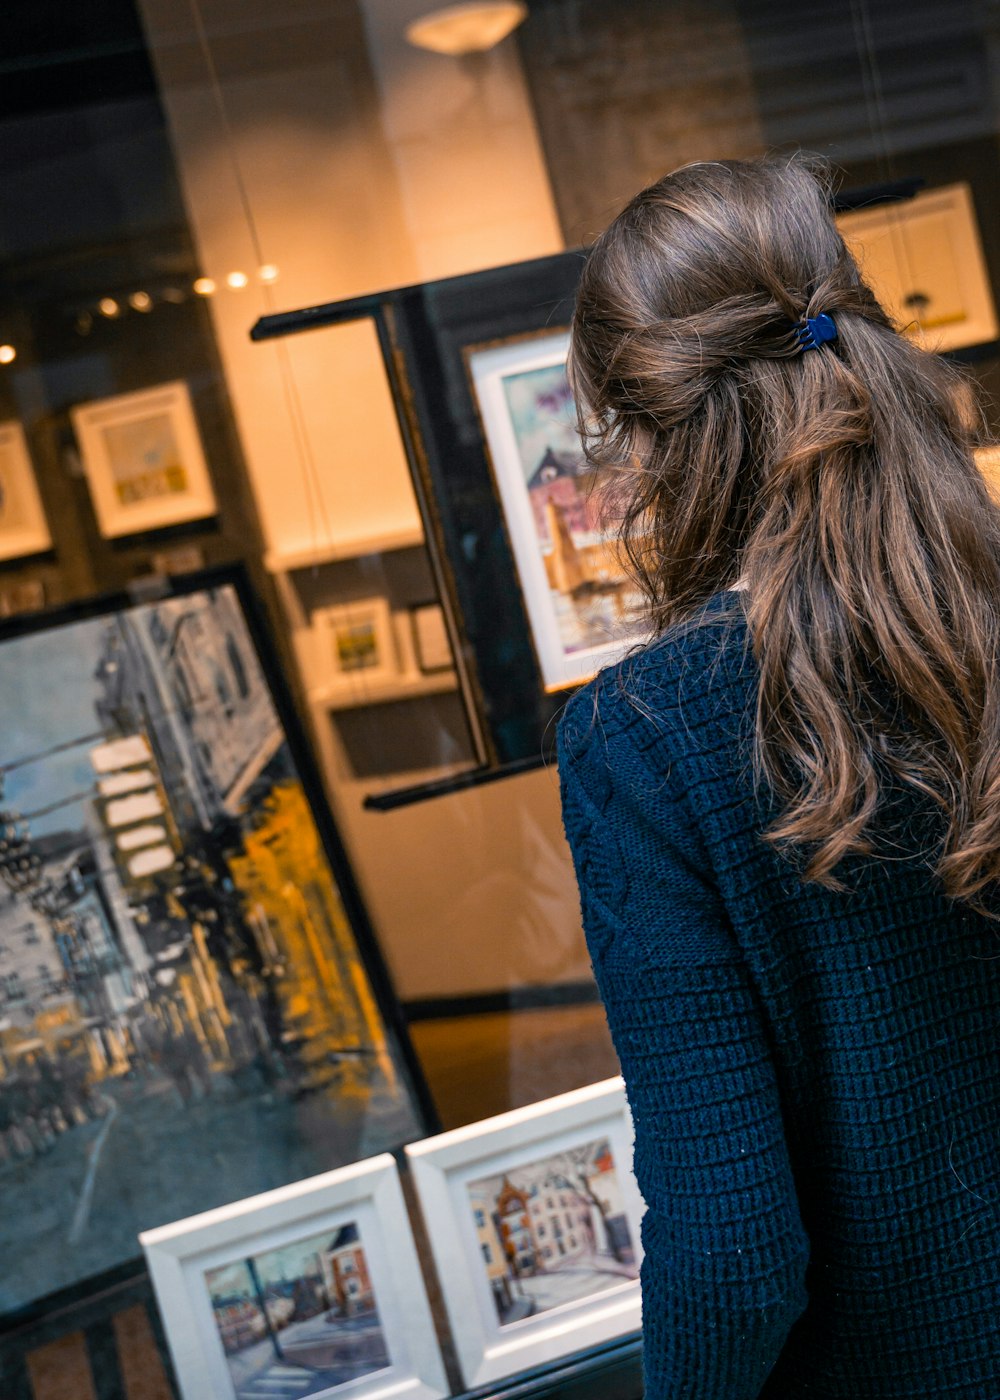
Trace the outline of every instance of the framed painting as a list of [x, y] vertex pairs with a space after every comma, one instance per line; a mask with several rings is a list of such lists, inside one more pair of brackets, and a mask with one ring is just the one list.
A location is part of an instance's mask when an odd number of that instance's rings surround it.
[[449, 1391], [394, 1158], [384, 1155], [142, 1234], [140, 1241], [145, 1251], [183, 1400], [254, 1400], [282, 1394], [300, 1400], [376, 1400], [443, 1400]]
[[576, 427], [575, 408], [566, 370], [570, 334], [560, 331], [467, 348], [466, 357], [543, 684], [551, 692], [584, 682], [645, 635], [646, 628], [639, 614], [639, 599], [616, 558], [613, 543], [601, 529], [598, 517], [598, 477], [584, 457]]
[[331, 691], [343, 690], [363, 692], [366, 683], [398, 681], [400, 675], [392, 616], [388, 600], [381, 595], [316, 609], [313, 615], [316, 649], [316, 674], [319, 687]]
[[51, 548], [52, 542], [34, 475], [23, 428], [17, 421], [0, 422], [0, 562], [43, 552]]
[[632, 1171], [632, 1128], [622, 1081], [618, 1077], [414, 1144], [406, 1150], [431, 1245], [465, 1385], [472, 1388], [639, 1330], [640, 1324], [641, 1219], [644, 1207]]
[[14, 1315], [57, 1291], [93, 1284], [94, 1277], [136, 1263], [138, 1232], [392, 1149], [425, 1133], [434, 1118], [356, 887], [242, 574], [222, 570], [178, 581], [156, 601], [109, 600], [0, 627], [0, 776], [0, 1194], [0, 1255], [19, 1262], [0, 1279], [0, 1315]]
[[891, 203], [838, 216], [838, 226], [874, 292], [896, 323], [930, 350], [943, 352], [992, 341], [999, 335], [996, 310], [970, 186], [963, 182], [922, 192], [902, 203]]
[[416, 666], [422, 675], [432, 675], [454, 670], [454, 657], [441, 605], [435, 601], [412, 606], [408, 611], [410, 642]]
[[101, 534], [110, 539], [157, 530], [215, 515], [217, 507], [188, 388], [182, 380], [152, 388], [78, 405], [70, 413]]

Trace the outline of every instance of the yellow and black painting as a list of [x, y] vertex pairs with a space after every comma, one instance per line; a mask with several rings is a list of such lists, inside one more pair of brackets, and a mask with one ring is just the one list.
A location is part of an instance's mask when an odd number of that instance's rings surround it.
[[398, 1146], [423, 1128], [396, 1038], [386, 1024], [236, 589], [226, 583], [8, 638], [0, 643], [0, 1167], [0, 1257], [17, 1262], [0, 1277], [0, 1314], [135, 1258], [138, 1232]]

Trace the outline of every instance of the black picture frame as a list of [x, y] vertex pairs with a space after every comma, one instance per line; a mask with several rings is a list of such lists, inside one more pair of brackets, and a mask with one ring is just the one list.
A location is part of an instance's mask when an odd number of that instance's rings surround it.
[[[349, 978], [363, 988], [356, 998], [360, 1010], [357, 1024], [378, 1027], [376, 1040], [369, 1043], [355, 1035], [355, 1043], [338, 1046], [316, 1037], [305, 1014], [298, 1022], [293, 1018], [291, 997], [279, 989], [285, 970], [277, 953], [269, 969], [252, 966], [255, 958], [260, 962], [260, 946], [251, 949], [244, 916], [247, 893], [244, 888], [235, 914], [230, 885], [239, 886], [234, 863], [242, 859], [244, 872], [250, 865], [239, 853], [241, 839], [246, 856], [245, 830], [228, 823], [218, 826], [216, 849], [207, 841], [198, 847], [197, 859], [202, 876], [191, 875], [196, 869], [189, 846], [179, 837], [177, 843], [184, 865], [184, 879], [175, 884], [173, 875], [144, 877], [141, 888], [148, 891], [146, 912], [155, 905], [158, 912], [171, 898], [173, 925], [183, 927], [184, 920], [209, 931], [205, 944], [211, 959], [220, 962], [219, 994], [225, 1004], [224, 979], [234, 977], [233, 967], [247, 962], [244, 984], [256, 987], [267, 974], [278, 981], [267, 993], [271, 1019], [263, 1016], [263, 1033], [255, 1010], [250, 1018], [259, 1038], [243, 1057], [232, 1056], [232, 1064], [218, 1077], [222, 1082], [217, 1101], [215, 1082], [203, 1066], [199, 1073], [182, 1064], [183, 1082], [175, 1063], [171, 1069], [161, 1053], [148, 1066], [137, 1052], [136, 1076], [143, 1079], [144, 1089], [155, 1088], [165, 1105], [180, 1096], [183, 1108], [189, 1106], [179, 1085], [186, 1083], [194, 1103], [206, 1119], [218, 1110], [219, 1132], [232, 1130], [234, 1124], [252, 1121], [234, 1110], [249, 1100], [276, 1105], [271, 1115], [261, 1122], [261, 1138], [245, 1143], [245, 1151], [256, 1158], [258, 1181], [244, 1182], [236, 1196], [231, 1193], [224, 1199], [236, 1199], [280, 1184], [281, 1162], [305, 1161], [305, 1167], [286, 1179], [291, 1180], [356, 1159], [357, 1154], [335, 1161], [326, 1150], [332, 1140], [323, 1116], [331, 1110], [355, 1113], [374, 1110], [376, 1087], [379, 1095], [378, 1110], [387, 1126], [383, 1141], [377, 1142], [378, 1131], [371, 1132], [360, 1155], [368, 1156], [379, 1150], [398, 1150], [407, 1142], [439, 1130], [439, 1118], [410, 1040], [401, 1008], [395, 994], [345, 848], [324, 795], [319, 776], [271, 640], [262, 609], [242, 565], [229, 565], [157, 581], [156, 589], [100, 596], [44, 613], [14, 618], [0, 624], [0, 666], [4, 665], [4, 649], [8, 644], [40, 638], [73, 624], [108, 621], [144, 609], [167, 609], [208, 597], [225, 596], [245, 627], [246, 641], [256, 659], [260, 674], [251, 676], [249, 687], [260, 681], [273, 712], [280, 740], [255, 783], [253, 813], [257, 816], [278, 787], [293, 805], [292, 811], [301, 815], [315, 829], [316, 859], [329, 874], [329, 888], [343, 915], [346, 937], [338, 943], [336, 928], [326, 923], [326, 938], [320, 950], [329, 967], [343, 974], [345, 989]], [[116, 1288], [129, 1278], [142, 1276], [144, 1268], [135, 1235], [158, 1221], [138, 1219], [131, 1236], [135, 1252], [108, 1260], [105, 1266], [62, 1280], [52, 1289], [31, 1294], [10, 1305], [0, 1297], [0, 1333], [19, 1329], [46, 1314], [78, 1305], [106, 1288]], [[71, 1107], [59, 1100], [57, 1116], [46, 1130], [54, 1141], [31, 1144], [31, 1156], [21, 1160], [21, 1167], [37, 1160], [58, 1165], [74, 1129], [93, 1138], [95, 1124], [83, 1121], [86, 1117], [81, 1104], [76, 1121], [70, 1121], [78, 1106], [70, 1099]], [[22, 1190], [21, 1210], [15, 1208], [22, 1172], [17, 1182], [7, 1181], [4, 1193], [6, 1218], [30, 1216], [33, 1198]], [[301, 1130], [304, 1144], [299, 1151], [293, 1144], [269, 1161], [266, 1129], [270, 1126], [276, 1136]], [[188, 1199], [180, 1210], [162, 1215], [160, 1223], [224, 1203], [221, 1199], [204, 1200]], [[143, 1105], [142, 1093], [128, 1082], [132, 1063], [120, 1076], [120, 1099]], [[10, 1084], [11, 1042], [0, 1044], [0, 1058], [7, 1075], [0, 1075], [0, 1097]], [[3, 1134], [5, 1153], [0, 1155], [0, 1174], [12, 1167], [9, 1123]], [[279, 832], [280, 811], [270, 828], [262, 818], [265, 838]], [[0, 753], [0, 776], [11, 771], [12, 760]], [[103, 841], [97, 860], [106, 860], [114, 841]], [[0, 898], [10, 897], [10, 879], [0, 879]], [[317, 913], [309, 936], [324, 938]], [[318, 906], [311, 903], [302, 916], [303, 929]], [[169, 1184], [169, 1162], [159, 1161], [158, 1167]], [[363, 1102], [358, 1097], [367, 1083], [373, 1096]], [[131, 1140], [138, 1142], [142, 1128], [130, 1127]], [[6, 800], [0, 787], [0, 810], [14, 805]], [[228, 963], [222, 967], [219, 950], [226, 946]], [[161, 966], [151, 956], [150, 967], [169, 971], [166, 962]], [[168, 826], [172, 820], [173, 803], [166, 801]], [[10, 867], [10, 847], [0, 857]], [[321, 1057], [309, 1060], [317, 1046], [324, 1052]], [[159, 773], [160, 755], [154, 752], [154, 767]], [[287, 941], [277, 951], [287, 959]], [[322, 1022], [322, 1012], [318, 1012], [311, 1025]], [[321, 891], [315, 897], [321, 901], [331, 897]], [[308, 986], [307, 972], [302, 972], [302, 987]], [[93, 1184], [84, 1181], [83, 1189], [93, 1191]], [[97, 810], [101, 802], [108, 803], [101, 797], [92, 804]], [[376, 1063], [386, 1067], [385, 1072], [371, 1068]], [[0, 835], [11, 836], [10, 823]], [[246, 946], [238, 942], [242, 927]], [[128, 1195], [127, 1172], [122, 1193]], [[38, 847], [29, 840], [29, 854]], [[121, 1114], [122, 1124], [128, 1125], [127, 1114]], [[241, 986], [240, 997], [246, 999], [245, 986]], [[276, 999], [280, 1004], [276, 1011], [271, 1003]], [[51, 874], [46, 874], [46, 884], [51, 885]], [[301, 789], [301, 802], [295, 789]]]
[[376, 328], [429, 544], [436, 581], [457, 656], [462, 689], [474, 733], [482, 738], [483, 777], [549, 760], [554, 745], [554, 722], [568, 693], [544, 693], [507, 527], [496, 489], [465, 358], [468, 348], [492, 341], [529, 336], [569, 324], [585, 252], [575, 251], [261, 319], [252, 329], [252, 339], [262, 340], [332, 324], [370, 318]]

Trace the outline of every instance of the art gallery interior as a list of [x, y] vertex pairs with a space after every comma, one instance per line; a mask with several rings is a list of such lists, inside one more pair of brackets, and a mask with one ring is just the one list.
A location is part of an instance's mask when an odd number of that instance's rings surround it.
[[[988, 396], [1000, 394], [1000, 13], [984, 0], [819, 0], [552, 0], [439, 7], [435, 0], [99, 0], [80, 6], [10, 0], [0, 21], [0, 698], [0, 1193], [7, 1217], [43, 1222], [51, 1200], [70, 1241], [86, 1240], [110, 1164], [132, 1155], [152, 1173], [155, 1104], [198, 1124], [190, 1143], [257, 1131], [240, 1113], [240, 1076], [315, 1145], [333, 1142], [317, 1124], [339, 1093], [358, 1116], [330, 1168], [614, 1078], [618, 1068], [589, 968], [553, 759], [554, 727], [567, 696], [622, 648], [626, 593], [586, 512], [565, 401], [539, 429], [540, 399], [564, 382], [565, 334], [583, 250], [636, 189], [683, 163], [803, 147], [836, 164], [845, 237], [869, 249], [874, 278], [911, 333], [968, 365]], [[289, 1151], [232, 1167], [231, 1188], [200, 1186], [62, 1275], [37, 1265], [0, 1293], [0, 1391], [6, 1399], [189, 1396], [155, 1305], [136, 1235], [324, 1167]], [[537, 1394], [639, 1396], [633, 1349], [573, 1366]], [[346, 1214], [323, 1263], [326, 1294], [368, 1267]], [[618, 1208], [596, 1221], [578, 1189], [574, 1249], [614, 1240]], [[593, 1127], [589, 1181], [612, 1178], [613, 1129]], [[35, 1235], [0, 1225], [7, 1274], [16, 1277]], [[63, 1097], [44, 1115], [31, 1103], [55, 1065]], [[489, 1287], [502, 1317], [516, 1305], [501, 1264]], [[112, 819], [111, 803], [142, 790], [152, 805]], [[540, 377], [531, 403], [503, 387], [515, 375]], [[451, 1360], [440, 1395], [472, 1389]], [[522, 1198], [501, 1170], [492, 1203]], [[231, 1371], [233, 1397], [261, 1394]], [[505, 1395], [502, 1367], [479, 1394]]]

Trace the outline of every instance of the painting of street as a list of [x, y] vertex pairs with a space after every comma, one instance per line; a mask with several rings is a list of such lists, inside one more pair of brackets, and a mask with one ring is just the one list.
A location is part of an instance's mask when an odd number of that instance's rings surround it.
[[0, 641], [0, 1136], [0, 1257], [18, 1261], [0, 1277], [0, 1314], [137, 1257], [137, 1233], [397, 1146], [420, 1134], [419, 1116], [377, 1003], [235, 587], [223, 584]]
[[500, 1326], [506, 1326], [551, 1309], [580, 1300], [639, 1277], [618, 1171], [608, 1139], [601, 1138], [468, 1184], [468, 1194], [477, 1240]]
[[583, 454], [576, 426], [576, 411], [564, 361], [504, 374], [502, 384], [506, 407], [516, 441], [523, 481], [530, 501], [536, 548], [541, 553], [563, 652], [566, 656], [643, 635], [644, 626], [637, 609], [638, 598], [599, 519], [600, 497], [597, 476]]
[[294, 1400], [334, 1393], [338, 1387], [387, 1367], [390, 1361], [357, 1224], [348, 1221], [313, 1237], [207, 1271], [205, 1279], [236, 1400], [262, 1400], [279, 1395]]

